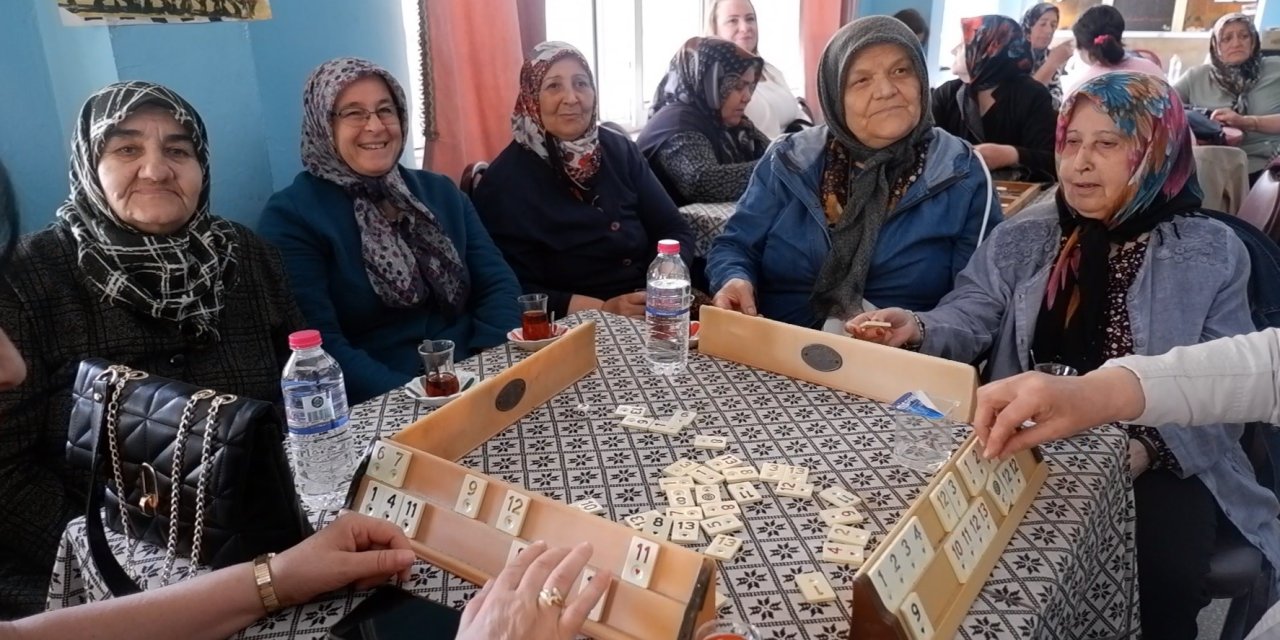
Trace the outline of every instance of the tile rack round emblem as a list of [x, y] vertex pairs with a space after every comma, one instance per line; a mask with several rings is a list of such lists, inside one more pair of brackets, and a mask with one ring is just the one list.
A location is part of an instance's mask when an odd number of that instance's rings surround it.
[[841, 368], [843, 361], [839, 353], [829, 346], [818, 344], [811, 344], [801, 348], [801, 359], [810, 367], [821, 372], [832, 372]]
[[523, 398], [527, 389], [527, 383], [521, 378], [516, 378], [507, 383], [497, 395], [495, 399], [495, 408], [499, 411], [503, 412], [510, 411], [517, 407]]

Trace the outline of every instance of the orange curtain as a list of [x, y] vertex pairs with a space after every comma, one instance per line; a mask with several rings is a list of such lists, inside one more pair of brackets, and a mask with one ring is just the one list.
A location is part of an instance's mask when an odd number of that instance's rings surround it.
[[429, 118], [437, 136], [427, 141], [424, 156], [424, 168], [447, 176], [457, 181], [466, 165], [476, 161], [491, 161], [511, 140], [510, 115], [518, 89], [518, 76], [523, 57], [520, 14], [517, 0], [423, 0], [424, 33], [428, 49], [423, 72], [432, 74], [429, 83], [424, 74], [424, 88], [431, 93], [430, 101], [433, 118]]
[[801, 0], [800, 15], [805, 81], [805, 100], [817, 121], [821, 122], [824, 118], [818, 98], [816, 81], [818, 65], [822, 52], [832, 35], [852, 17], [856, 10], [856, 0]]

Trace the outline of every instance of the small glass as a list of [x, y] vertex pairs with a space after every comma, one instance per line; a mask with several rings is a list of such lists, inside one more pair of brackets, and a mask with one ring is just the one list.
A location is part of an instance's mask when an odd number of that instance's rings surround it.
[[1039, 363], [1034, 366], [1035, 371], [1055, 376], [1078, 376], [1079, 372], [1074, 368], [1068, 365], [1057, 363]]
[[762, 640], [762, 634], [759, 629], [752, 625], [738, 620], [722, 619], [713, 619], [700, 626], [695, 632], [694, 640]]
[[528, 341], [535, 341], [548, 339], [552, 337], [551, 325], [549, 321], [547, 309], [548, 295], [539, 293], [521, 295], [517, 299], [522, 315], [521, 319], [522, 339]]
[[906, 413], [899, 413], [893, 416], [894, 424], [893, 454], [896, 461], [904, 466], [926, 473], [933, 473], [943, 465], [950, 455], [953, 445], [950, 415], [959, 405], [959, 401], [930, 397], [930, 400], [943, 417], [939, 420], [931, 420], [922, 416]]
[[418, 351], [423, 363], [425, 373], [424, 378], [424, 393], [429, 397], [445, 397], [453, 395], [459, 392], [459, 381], [454, 369], [454, 343], [449, 340], [426, 340], [419, 346]]

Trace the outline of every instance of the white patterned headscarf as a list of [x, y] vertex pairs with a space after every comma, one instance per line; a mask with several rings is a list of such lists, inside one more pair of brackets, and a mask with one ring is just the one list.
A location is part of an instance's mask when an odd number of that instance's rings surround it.
[[[197, 112], [185, 99], [166, 87], [149, 82], [131, 81], [111, 84], [91, 96], [82, 106], [73, 139], [69, 178], [71, 194], [57, 212], [58, 223], [69, 229], [77, 243], [77, 262], [89, 286], [111, 304], [126, 307], [155, 318], [178, 323], [187, 337], [216, 341], [226, 292], [232, 285], [236, 262], [235, 227], [209, 212], [210, 173], [206, 129]], [[189, 132], [203, 177], [195, 212], [184, 227], [171, 235], [153, 235], [132, 228], [111, 211], [97, 172], [106, 140], [115, 128], [137, 110], [148, 105], [165, 109]]]
[[[369, 177], [357, 173], [340, 156], [334, 138], [333, 123], [338, 96], [350, 84], [366, 76], [378, 76], [385, 82], [394, 101], [402, 124], [409, 118], [403, 88], [387, 70], [367, 60], [356, 58], [338, 58], [322, 64], [311, 73], [304, 90], [301, 153], [303, 164], [310, 174], [340, 186], [353, 200], [354, 212], [361, 234], [362, 257], [371, 284], [383, 303], [396, 308], [410, 308], [429, 304], [454, 317], [465, 309], [470, 287], [468, 271], [458, 252], [429, 208], [410, 191], [396, 164], [383, 176]], [[401, 213], [397, 220], [390, 219], [377, 208], [380, 202], [387, 202]], [[406, 144], [408, 127], [400, 126], [401, 145]]]
[[601, 167], [602, 155], [599, 149], [599, 99], [595, 100], [589, 126], [583, 134], [574, 140], [561, 140], [547, 131], [542, 120], [540, 102], [541, 84], [551, 67], [561, 59], [570, 58], [579, 62], [588, 75], [594, 92], [595, 81], [585, 57], [573, 46], [563, 42], [549, 41], [537, 45], [523, 64], [520, 73], [520, 87], [511, 119], [514, 140], [550, 164], [555, 172], [563, 176], [580, 197], [591, 189], [593, 179]]

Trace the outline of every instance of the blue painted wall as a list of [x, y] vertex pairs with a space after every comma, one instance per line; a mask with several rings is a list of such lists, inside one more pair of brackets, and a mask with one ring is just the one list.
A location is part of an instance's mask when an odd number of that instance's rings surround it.
[[6, 15], [0, 26], [0, 76], [9, 88], [0, 100], [0, 156], [15, 183], [25, 232], [47, 225], [66, 194], [67, 157], [72, 126], [81, 104], [96, 89], [115, 80], [141, 79], [159, 82], [176, 90], [200, 110], [209, 130], [212, 153], [213, 206], [215, 213], [253, 226], [271, 192], [289, 184], [302, 165], [298, 156], [302, 85], [311, 69], [329, 58], [348, 55], [367, 57], [388, 68], [408, 86], [409, 73], [399, 0], [272, 0], [273, 19], [252, 23], [63, 27], [52, 0], [6, 0]]

